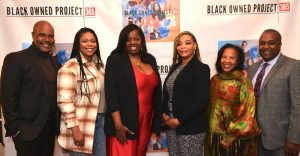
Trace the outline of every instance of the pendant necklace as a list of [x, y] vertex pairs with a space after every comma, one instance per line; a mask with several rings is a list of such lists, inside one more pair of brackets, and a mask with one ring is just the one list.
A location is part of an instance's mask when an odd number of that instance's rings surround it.
[[136, 59], [131, 56], [130, 57], [130, 58], [137, 67], [144, 73], [146, 73], [143, 67], [141, 66], [140, 61], [140, 57], [139, 57]]

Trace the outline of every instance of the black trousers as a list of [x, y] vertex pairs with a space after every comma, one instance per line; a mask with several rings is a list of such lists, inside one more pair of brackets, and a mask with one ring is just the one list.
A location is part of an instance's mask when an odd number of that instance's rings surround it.
[[14, 138], [13, 139], [17, 153], [17, 156], [53, 156], [54, 150], [55, 135], [52, 127], [50, 126], [53, 124], [47, 124], [44, 129], [39, 136], [35, 139], [31, 141], [24, 140], [20, 134], [18, 135]]

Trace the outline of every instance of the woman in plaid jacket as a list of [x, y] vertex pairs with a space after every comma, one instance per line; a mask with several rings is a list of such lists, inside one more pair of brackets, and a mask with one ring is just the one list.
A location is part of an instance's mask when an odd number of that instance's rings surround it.
[[104, 90], [104, 68], [101, 60], [98, 40], [94, 30], [87, 28], [82, 28], [77, 33], [75, 37], [71, 57], [71, 59], [65, 63], [58, 73], [58, 105], [62, 111], [61, 119], [60, 134], [58, 138], [58, 142], [62, 148], [70, 152], [70, 156], [81, 155], [86, 155], [105, 156], [105, 137], [102, 125], [102, 119], [105, 105]]

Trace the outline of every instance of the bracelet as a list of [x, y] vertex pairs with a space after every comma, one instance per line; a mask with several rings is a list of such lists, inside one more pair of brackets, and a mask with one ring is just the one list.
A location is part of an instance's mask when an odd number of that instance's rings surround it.
[[121, 126], [117, 127], [115, 127], [115, 130], [119, 130], [125, 125], [122, 124]]

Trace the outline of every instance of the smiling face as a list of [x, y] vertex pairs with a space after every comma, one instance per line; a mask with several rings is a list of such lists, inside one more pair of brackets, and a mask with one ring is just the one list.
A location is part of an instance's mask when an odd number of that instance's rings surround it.
[[80, 46], [80, 52], [83, 57], [87, 60], [91, 60], [93, 56], [94, 55], [97, 48], [97, 44], [95, 36], [91, 33], [89, 32], [87, 32], [83, 34], [82, 35], [79, 42]]
[[231, 48], [226, 48], [228, 49], [225, 49], [222, 55], [220, 63], [221, 63], [221, 67], [224, 73], [225, 72], [229, 72], [233, 71], [238, 64], [238, 53], [235, 49]]
[[126, 42], [126, 46], [128, 53], [132, 54], [133, 55], [137, 55], [139, 52], [140, 51], [142, 42], [141, 37], [138, 31], [139, 30], [134, 30], [130, 32], [128, 38]]
[[281, 49], [281, 38], [277, 33], [270, 31], [265, 31], [261, 36], [259, 40], [259, 52], [261, 57], [267, 62], [275, 58], [279, 53]]
[[242, 44], [242, 48], [244, 52], [250, 51], [249, 50], [248, 43], [244, 41]]
[[190, 35], [182, 35], [178, 41], [177, 46], [176, 44], [176, 49], [178, 54], [182, 60], [188, 60], [192, 58], [194, 54], [194, 52], [197, 46], [196, 44]]
[[54, 30], [51, 24], [45, 21], [41, 21], [37, 23], [36, 23], [34, 27], [34, 29], [32, 33], [33, 44], [39, 49], [43, 52], [49, 53], [53, 50], [55, 42], [54, 35]]

